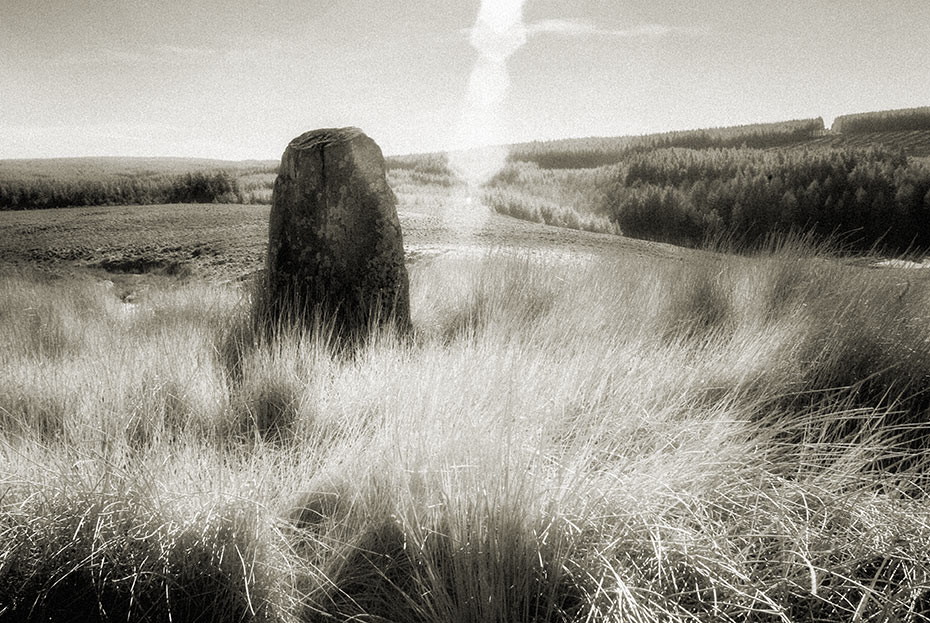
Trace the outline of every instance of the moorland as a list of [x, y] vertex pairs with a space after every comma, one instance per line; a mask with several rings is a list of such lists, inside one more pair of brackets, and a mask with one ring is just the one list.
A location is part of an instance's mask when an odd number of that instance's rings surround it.
[[926, 250], [930, 195], [926, 109], [838, 118], [830, 132], [817, 120], [619, 139], [588, 139], [512, 146], [508, 165], [479, 190], [469, 189], [439, 153], [388, 158], [388, 179], [397, 196], [411, 279], [412, 335], [377, 327], [360, 347], [338, 343], [324, 325], [264, 331], [253, 314], [266, 240], [268, 209], [273, 163], [126, 161], [0, 162], [0, 366], [0, 621], [233, 621], [926, 621], [930, 616], [930, 501], [927, 494], [930, 369], [930, 282], [917, 262]]

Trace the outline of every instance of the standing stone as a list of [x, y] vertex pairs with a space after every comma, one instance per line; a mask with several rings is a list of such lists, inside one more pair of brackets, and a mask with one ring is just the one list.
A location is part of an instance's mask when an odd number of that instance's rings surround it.
[[396, 210], [396, 199], [386, 180], [384, 160], [379, 145], [357, 128], [315, 130], [301, 135], [290, 142], [283, 155], [273, 191], [267, 262], [267, 304], [275, 317], [307, 322], [316, 317], [333, 321], [337, 335], [361, 334], [373, 323], [393, 322], [401, 330], [409, 327], [409, 283], [405, 263], [401, 229]]

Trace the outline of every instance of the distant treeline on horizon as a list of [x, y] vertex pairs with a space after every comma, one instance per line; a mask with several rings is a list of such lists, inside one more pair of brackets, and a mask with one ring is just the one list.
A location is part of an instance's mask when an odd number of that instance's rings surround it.
[[884, 132], [922, 130], [930, 129], [930, 106], [886, 111], [851, 114], [836, 117], [832, 126], [832, 131], [847, 134], [857, 134], [873, 132]]
[[[813, 146], [844, 147], [841, 135], [849, 136], [883, 132], [930, 131], [930, 106], [924, 107], [844, 115], [836, 117], [830, 131], [826, 130], [823, 117], [788, 121], [669, 132], [639, 136], [578, 138], [531, 142], [511, 145], [509, 160], [533, 162], [543, 168], [592, 168], [616, 163], [632, 153], [672, 147], [700, 149], [744, 147], [760, 149], [780, 148], [796, 145], [801, 146], [812, 141], [821, 143]], [[926, 152], [918, 155], [930, 155], [930, 145]]]

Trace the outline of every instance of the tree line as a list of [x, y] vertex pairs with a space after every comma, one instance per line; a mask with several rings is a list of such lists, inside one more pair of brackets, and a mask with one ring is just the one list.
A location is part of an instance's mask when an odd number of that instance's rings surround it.
[[800, 143], [824, 133], [824, 120], [819, 117], [815, 119], [794, 120], [775, 123], [755, 124], [696, 130], [677, 131], [639, 136], [607, 138], [597, 137], [525, 143], [511, 146], [509, 161], [534, 163], [544, 169], [563, 169], [594, 168], [621, 162], [632, 154], [666, 148], [679, 147], [694, 149], [717, 149], [733, 147], [772, 148]]
[[846, 134], [856, 134], [874, 132], [930, 130], [930, 106], [914, 108], [844, 115], [836, 117], [832, 126], [832, 131]]
[[821, 237], [841, 237], [851, 247], [861, 251], [876, 246], [884, 250], [898, 252], [917, 247], [930, 249], [930, 166], [881, 148], [766, 151], [742, 148], [700, 150], [675, 148], [631, 154], [617, 174], [603, 189], [605, 199], [601, 209], [629, 236], [696, 245], [712, 238], [725, 237], [750, 246], [761, 242], [776, 232], [806, 231]]

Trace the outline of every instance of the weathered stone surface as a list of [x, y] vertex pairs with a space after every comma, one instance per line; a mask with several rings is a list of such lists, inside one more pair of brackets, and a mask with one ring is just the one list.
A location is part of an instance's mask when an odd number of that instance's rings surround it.
[[284, 312], [302, 321], [317, 315], [333, 320], [339, 334], [364, 331], [374, 319], [382, 323], [390, 320], [403, 330], [409, 326], [409, 284], [405, 264], [401, 229], [396, 210], [396, 199], [386, 180], [383, 156], [377, 144], [357, 128], [312, 130], [292, 140], [284, 152], [274, 186], [269, 228], [266, 294], [271, 311]]

